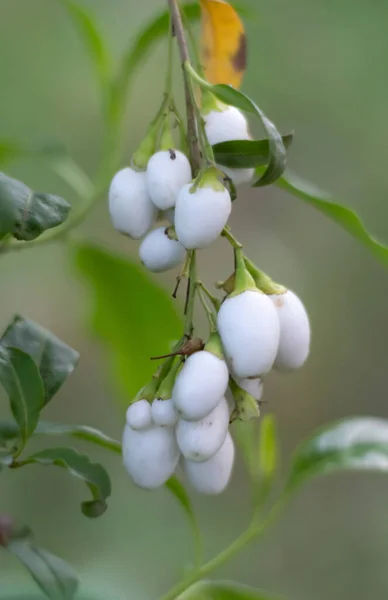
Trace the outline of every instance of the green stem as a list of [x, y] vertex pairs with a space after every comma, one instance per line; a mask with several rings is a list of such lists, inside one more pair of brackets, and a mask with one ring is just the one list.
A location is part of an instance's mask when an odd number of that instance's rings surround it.
[[197, 285], [196, 262], [196, 251], [192, 250], [190, 253], [189, 274], [188, 281], [187, 295], [185, 311], [185, 319], [184, 334], [188, 339], [192, 336], [194, 328], [193, 322], [194, 314], [194, 310], [196, 291]]
[[210, 292], [210, 291], [200, 279], [198, 279], [197, 282], [198, 287], [203, 291], [212, 304], [212, 305], [217, 312], [219, 311], [220, 305], [221, 303], [219, 299]]
[[198, 292], [199, 298], [209, 323], [210, 334], [216, 332], [217, 330], [216, 321], [215, 316], [213, 312], [209, 307], [206, 301], [204, 293], [202, 287], [197, 283], [198, 288]]
[[167, 63], [166, 86], [165, 91], [167, 97], [171, 100], [172, 93], [173, 71], [173, 25], [171, 15], [170, 18], [169, 24], [168, 43], [168, 52]]
[[187, 130], [190, 158], [190, 160], [195, 176], [201, 168], [201, 156], [197, 133], [197, 127], [195, 105], [192, 100], [190, 90], [190, 78], [184, 66], [186, 64], [190, 64], [190, 60], [185, 36], [181, 13], [178, 4], [178, 0], [168, 0], [172, 20], [183, 67], [183, 73], [185, 88], [185, 93], [187, 117]]
[[240, 249], [243, 247], [242, 245], [232, 233], [229, 227], [225, 227], [221, 234], [231, 245], [234, 249]]
[[264, 521], [260, 521], [256, 518], [253, 518], [247, 529], [226, 548], [213, 558], [200, 567], [198, 570], [195, 570], [163, 596], [160, 600], [177, 600], [179, 596], [195, 583], [211, 574], [215, 570], [237, 555], [241, 550], [254, 540], [259, 539], [276, 519], [280, 511], [282, 510], [288, 499], [288, 494], [284, 494], [274, 506]]

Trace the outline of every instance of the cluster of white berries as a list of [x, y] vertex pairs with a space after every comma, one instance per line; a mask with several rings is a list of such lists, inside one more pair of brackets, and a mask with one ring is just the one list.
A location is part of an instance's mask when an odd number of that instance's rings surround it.
[[[161, 149], [141, 161], [141, 168], [134, 166], [124, 168], [115, 175], [111, 184], [109, 196], [109, 206], [112, 222], [116, 229], [134, 239], [143, 239], [139, 249], [140, 258], [147, 269], [153, 272], [161, 272], [175, 267], [183, 261], [186, 250], [203, 248], [209, 245], [218, 238], [227, 223], [232, 207], [230, 193], [222, 180], [230, 178], [235, 185], [251, 182], [254, 173], [254, 169], [229, 169], [225, 167], [205, 169], [196, 179], [192, 181], [192, 170], [188, 159], [184, 153], [174, 148], [170, 137], [171, 148]], [[236, 108], [213, 101], [211, 109], [203, 109], [203, 116], [206, 134], [211, 145], [226, 141], [250, 139], [247, 121], [243, 114]], [[164, 218], [171, 222], [171, 227], [162, 227], [149, 231], [157, 220]]]
[[[109, 198], [112, 221], [117, 229], [135, 239], [143, 238], [139, 251], [142, 262], [150, 271], [161, 272], [179, 265], [196, 250], [208, 246], [222, 234], [232, 243], [235, 255], [235, 271], [227, 281], [218, 286], [227, 293], [221, 304], [208, 292], [208, 296], [213, 302], [213, 311], [207, 309], [211, 330], [208, 343], [190, 346], [190, 337], [160, 368], [151, 381], [140, 391], [127, 411], [123, 442], [124, 465], [133, 481], [142, 488], [153, 489], [163, 485], [176, 470], [180, 461], [189, 483], [201, 494], [220, 494], [229, 483], [234, 461], [234, 445], [228, 426], [236, 419], [247, 420], [259, 416], [259, 406], [263, 388], [263, 379], [273, 368], [284, 371], [300, 368], [307, 359], [310, 343], [310, 328], [308, 316], [301, 301], [294, 293], [275, 283], [244, 256], [241, 246], [226, 227], [232, 206], [231, 197], [226, 185], [229, 178], [235, 185], [251, 181], [254, 173], [252, 169], [230, 169], [207, 164], [193, 181], [191, 167], [186, 155], [164, 141], [157, 146], [155, 134], [146, 144], [147, 154], [141, 170], [137, 167], [123, 169], [113, 178]], [[204, 127], [209, 144], [250, 138], [247, 122], [240, 110], [215, 102], [213, 97], [210, 108], [203, 107]], [[161, 227], [149, 231], [159, 216], [170, 221], [170, 227]]]

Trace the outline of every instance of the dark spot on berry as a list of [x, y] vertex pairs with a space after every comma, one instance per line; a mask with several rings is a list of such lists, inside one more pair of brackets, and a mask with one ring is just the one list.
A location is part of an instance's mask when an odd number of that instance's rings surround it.
[[176, 154], [174, 150], [173, 149], [169, 149], [170, 158], [171, 160], [175, 160], [176, 158]]

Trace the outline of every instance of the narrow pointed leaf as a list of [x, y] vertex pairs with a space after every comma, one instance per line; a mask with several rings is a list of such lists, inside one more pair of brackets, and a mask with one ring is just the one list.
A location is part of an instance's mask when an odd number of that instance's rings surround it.
[[93, 499], [82, 503], [82, 511], [85, 516], [92, 518], [99, 517], [106, 511], [107, 507], [106, 501], [111, 493], [111, 484], [109, 476], [103, 466], [97, 463], [92, 463], [87, 455], [80, 454], [71, 448], [59, 447], [57, 448], [47, 449], [29, 456], [29, 457], [16, 465], [19, 467], [30, 464], [37, 464], [45, 466], [58, 466], [67, 470], [71, 474], [83, 480], [91, 491]]
[[[121, 455], [121, 446], [120, 442], [111, 438], [102, 432], [94, 428], [83, 425], [70, 425], [40, 421], [37, 426], [34, 432], [34, 436], [41, 435], [54, 436], [67, 436], [86, 441], [112, 451]], [[3, 444], [16, 438], [19, 433], [19, 429], [16, 423], [12, 421], [0, 421], [0, 446]]]
[[0, 381], [8, 395], [13, 416], [19, 427], [22, 446], [24, 446], [28, 439], [34, 431], [38, 423], [40, 412], [44, 405], [44, 392], [43, 383], [39, 371], [31, 357], [27, 354], [16, 348], [5, 348], [0, 345]]
[[[269, 160], [269, 143], [268, 139], [262, 139], [258, 140], [237, 140], [219, 143], [213, 146], [216, 162], [221, 165], [231, 168], [254, 168], [268, 164]], [[288, 149], [293, 141], [293, 132], [282, 137], [285, 148]]]
[[61, 225], [67, 218], [71, 207], [66, 201], [58, 196], [44, 193], [36, 193], [22, 183], [0, 172], [0, 238], [7, 234], [11, 234], [18, 240], [30, 241], [36, 238], [48, 229]]
[[49, 402], [54, 395], [55, 395], [78, 364], [79, 358], [79, 354], [49, 331], [32, 321], [16, 315], [15, 317], [4, 333], [0, 341], [2, 347], [11, 347], [18, 348], [31, 356], [34, 360], [39, 369], [44, 384], [45, 394], [45, 403]]
[[240, 87], [247, 63], [246, 49], [247, 43], [244, 26], [235, 9], [228, 3], [222, 0], [200, 0], [200, 4], [202, 13], [201, 24], [202, 33], [201, 42], [202, 63], [205, 70], [206, 79], [213, 84], [223, 83], [232, 85], [236, 88]]
[[233, 582], [225, 581], [200, 581], [188, 589], [185, 593], [180, 596], [177, 600], [280, 600], [279, 596], [275, 596], [266, 592], [244, 585]]
[[363, 244], [381, 261], [387, 265], [388, 263], [388, 247], [377, 240], [373, 236], [369, 234], [358, 215], [350, 209], [334, 201], [327, 192], [320, 190], [312, 184], [301, 179], [294, 175], [288, 173], [276, 182], [278, 187], [292, 194], [311, 206], [315, 208], [332, 220], [349, 233], [355, 239]]
[[80, 34], [94, 66], [98, 81], [104, 93], [105, 93], [110, 81], [111, 71], [111, 57], [108, 49], [105, 43], [103, 36], [100, 32], [92, 15], [79, 3], [73, 0], [59, 0], [66, 9]]
[[152, 375], [156, 368], [155, 362], [150, 360], [150, 356], [159, 356], [170, 351], [171, 343], [180, 338], [181, 332], [181, 324], [169, 295], [150, 279], [139, 266], [119, 256], [93, 246], [83, 245], [76, 250], [75, 258], [79, 271], [91, 285], [93, 302], [93, 329], [106, 344], [109, 350], [109, 356], [115, 375], [114, 379], [125, 393], [125, 404], [128, 405], [128, 397], [133, 397]]
[[322, 428], [301, 443], [294, 454], [287, 488], [292, 489], [313, 476], [347, 470], [358, 471], [371, 471], [388, 473], [388, 420], [372, 417], [355, 417], [331, 424]]
[[71, 566], [61, 559], [36, 545], [32, 537], [26, 531], [25, 535], [11, 539], [7, 546], [7, 550], [16, 556], [28, 570], [35, 581], [45, 595], [51, 600], [73, 600], [77, 591], [79, 580], [77, 575]]
[[212, 85], [203, 79], [190, 67], [186, 65], [188, 72], [199, 85], [213, 94], [220, 100], [226, 104], [234, 106], [239, 109], [254, 115], [258, 117], [268, 137], [269, 149], [269, 158], [267, 167], [255, 186], [263, 186], [272, 184], [282, 175], [286, 168], [287, 158], [286, 150], [281, 136], [276, 127], [266, 116], [254, 101], [240, 91], [228, 85], [222, 84]]

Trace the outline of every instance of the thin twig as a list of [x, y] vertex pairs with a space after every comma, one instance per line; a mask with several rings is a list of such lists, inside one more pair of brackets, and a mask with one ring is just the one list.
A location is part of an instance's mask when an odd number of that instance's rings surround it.
[[185, 88], [185, 94], [187, 117], [187, 133], [188, 137], [190, 160], [195, 175], [200, 170], [201, 164], [201, 155], [198, 138], [195, 107], [191, 96], [190, 87], [189, 76], [184, 67], [185, 63], [189, 63], [190, 59], [184, 31], [181, 13], [178, 4], [178, 0], [168, 0], [175, 34], [180, 52]]

